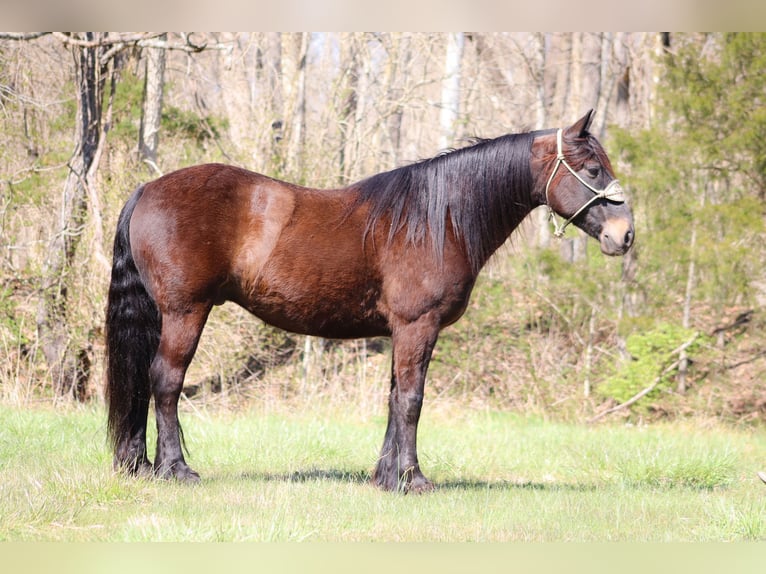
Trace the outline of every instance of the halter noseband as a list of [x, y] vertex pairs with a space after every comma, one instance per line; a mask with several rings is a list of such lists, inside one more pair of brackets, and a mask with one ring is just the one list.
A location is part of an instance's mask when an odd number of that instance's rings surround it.
[[[562, 237], [567, 226], [578, 216], [593, 203], [601, 198], [618, 203], [622, 203], [626, 200], [625, 193], [617, 179], [613, 179], [602, 191], [595, 188], [578, 175], [566, 160], [563, 153], [562, 136], [563, 131], [561, 128], [557, 130], [557, 156], [556, 163], [546, 184], [545, 193], [546, 204], [549, 211], [549, 217], [553, 223], [555, 230], [554, 235], [557, 237]], [[559, 226], [555, 218], [555, 214], [550, 205], [549, 198], [549, 187], [560, 165], [564, 165], [578, 181], [596, 194], [583, 205], [570, 217], [565, 221], [563, 225]]]

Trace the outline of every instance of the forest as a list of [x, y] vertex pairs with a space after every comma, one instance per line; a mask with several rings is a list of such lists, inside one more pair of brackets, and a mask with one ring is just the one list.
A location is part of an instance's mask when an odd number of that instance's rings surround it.
[[[15, 405], [103, 401], [104, 315], [116, 219], [125, 200], [138, 185], [185, 166], [209, 162], [233, 164], [280, 179], [321, 188], [333, 188], [485, 138], [571, 124], [591, 108], [597, 110], [592, 130], [604, 145], [635, 212], [636, 242], [624, 258], [604, 258], [595, 243], [573, 227], [556, 239], [544, 208], [536, 210], [483, 271], [464, 318], [441, 333], [426, 384], [426, 400], [579, 421], [625, 420], [632, 422], [695, 416], [736, 424], [762, 424], [766, 413], [766, 271], [763, 267], [766, 199], [766, 33], [68, 33], [0, 33], [0, 402]], [[390, 346], [387, 340], [334, 341], [299, 336], [272, 329], [230, 303], [214, 310], [186, 380], [185, 401], [227, 405], [250, 401], [318, 400], [352, 402], [380, 411], [388, 389]]]

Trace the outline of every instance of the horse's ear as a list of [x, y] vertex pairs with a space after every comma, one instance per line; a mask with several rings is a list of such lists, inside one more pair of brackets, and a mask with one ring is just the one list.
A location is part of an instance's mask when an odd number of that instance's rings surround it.
[[595, 110], [591, 109], [581, 118], [566, 130], [571, 134], [578, 138], [582, 138], [586, 136], [595, 114]]

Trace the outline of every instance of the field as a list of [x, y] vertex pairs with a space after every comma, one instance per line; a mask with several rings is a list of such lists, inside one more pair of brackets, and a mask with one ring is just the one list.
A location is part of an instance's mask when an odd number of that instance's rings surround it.
[[766, 466], [766, 433], [761, 429], [737, 429], [695, 420], [638, 427], [614, 423], [590, 426], [548, 421], [511, 414], [426, 405], [418, 441], [422, 468], [439, 486], [435, 493], [419, 496], [384, 493], [366, 484], [386, 426], [381, 404], [380, 415], [369, 416], [351, 406], [292, 406], [289, 402], [277, 408], [252, 406], [238, 410], [185, 406], [182, 416], [189, 452], [187, 459], [204, 479], [196, 486], [113, 475], [105, 438], [103, 409], [95, 406], [0, 407], [0, 541], [330, 541], [502, 542], [625, 541], [766, 541], [766, 487], [754, 474]]

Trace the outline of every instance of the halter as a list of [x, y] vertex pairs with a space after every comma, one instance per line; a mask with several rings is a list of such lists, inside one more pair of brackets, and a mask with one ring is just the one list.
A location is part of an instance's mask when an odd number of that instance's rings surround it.
[[[559, 238], [563, 236], [566, 228], [579, 215], [593, 203], [601, 198], [618, 203], [622, 203], [626, 201], [625, 193], [617, 179], [613, 179], [602, 191], [595, 188], [578, 175], [566, 160], [563, 153], [562, 137], [563, 129], [557, 129], [557, 155], [556, 164], [550, 175], [546, 184], [545, 193], [546, 202], [549, 212], [549, 217], [553, 223], [555, 230], [554, 235]], [[583, 205], [570, 217], [565, 221], [563, 225], [559, 226], [555, 218], [555, 214], [553, 210], [550, 206], [548, 195], [550, 185], [560, 165], [564, 165], [578, 181], [596, 194]]]

